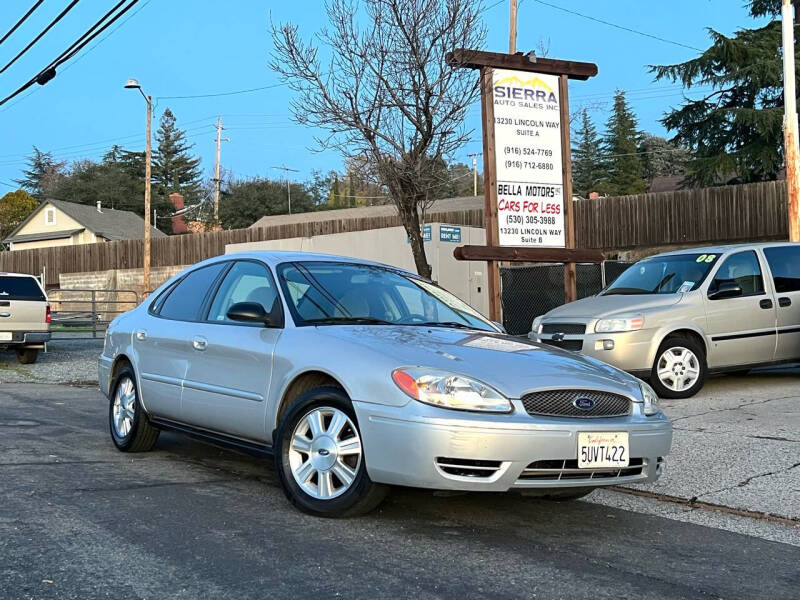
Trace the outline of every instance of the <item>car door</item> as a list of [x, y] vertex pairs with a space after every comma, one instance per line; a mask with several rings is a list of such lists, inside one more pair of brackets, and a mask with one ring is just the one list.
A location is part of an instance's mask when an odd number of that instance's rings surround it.
[[[263, 442], [267, 441], [266, 422], [266, 402], [272, 369], [273, 350], [282, 330], [282, 307], [275, 282], [267, 266], [258, 261], [243, 260], [236, 262], [226, 274], [209, 306], [204, 322], [197, 324], [192, 338], [193, 346], [184, 383], [182, 406], [182, 420], [191, 425], [235, 436]], [[277, 327], [266, 327], [262, 324], [236, 322], [227, 318], [227, 310], [236, 302], [259, 302], [268, 313], [281, 315]]]
[[[776, 311], [773, 296], [765, 288], [762, 267], [757, 254], [753, 249], [730, 254], [719, 265], [708, 287], [705, 300], [708, 332], [710, 338], [708, 362], [710, 368], [771, 362], [774, 358], [776, 342]], [[714, 297], [723, 283], [737, 283], [741, 288], [741, 294], [731, 297]]]
[[140, 381], [140, 391], [143, 403], [151, 415], [173, 420], [179, 420], [183, 381], [186, 375], [189, 361], [193, 356], [192, 339], [206, 296], [229, 263], [217, 263], [192, 271], [160, 295], [151, 303], [146, 317], [139, 322], [133, 333], [133, 344], [136, 355], [136, 366]]
[[775, 291], [777, 309], [777, 342], [775, 360], [795, 360], [800, 359], [800, 245], [781, 246], [764, 248], [764, 253], [770, 270]]

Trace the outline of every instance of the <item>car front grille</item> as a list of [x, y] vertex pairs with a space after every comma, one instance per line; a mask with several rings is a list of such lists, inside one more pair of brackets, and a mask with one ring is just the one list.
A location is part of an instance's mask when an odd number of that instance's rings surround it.
[[586, 325], [578, 323], [542, 323], [540, 334], [547, 334], [562, 333], [566, 335], [583, 335], [586, 331]]
[[503, 462], [492, 460], [483, 460], [442, 457], [437, 457], [435, 461], [439, 469], [446, 474], [459, 477], [466, 477], [478, 479], [486, 479], [491, 478], [500, 468]]
[[541, 342], [549, 345], [561, 348], [566, 350], [578, 352], [582, 351], [583, 345], [583, 340], [554, 340], [542, 339]]
[[[528, 415], [545, 416], [560, 416], [585, 418], [615, 417], [629, 415], [631, 408], [631, 401], [628, 397], [618, 394], [608, 392], [577, 389], [555, 389], [536, 392], [524, 395], [521, 399]], [[577, 408], [577, 399], [587, 399], [593, 402], [593, 407], [586, 409]]]
[[563, 460], [543, 460], [532, 462], [524, 469], [519, 478], [523, 481], [542, 480], [554, 481], [573, 480], [587, 480], [612, 479], [642, 475], [645, 467], [644, 460], [640, 458], [631, 458], [629, 467], [613, 468], [597, 468], [579, 469], [577, 459]]

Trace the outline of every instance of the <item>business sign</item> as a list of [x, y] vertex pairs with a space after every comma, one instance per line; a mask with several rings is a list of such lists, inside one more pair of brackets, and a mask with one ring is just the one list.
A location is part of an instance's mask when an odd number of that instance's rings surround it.
[[495, 69], [493, 73], [493, 95], [498, 225], [500, 246], [565, 247], [562, 159], [558, 76], [530, 72]]
[[439, 236], [441, 242], [448, 242], [461, 243], [461, 227], [446, 225], [440, 225], [439, 230]]
[[[432, 239], [432, 226], [429, 224], [423, 226], [422, 234], [423, 242], [430, 242]], [[407, 236], [407, 242], [410, 243], [410, 236]]]

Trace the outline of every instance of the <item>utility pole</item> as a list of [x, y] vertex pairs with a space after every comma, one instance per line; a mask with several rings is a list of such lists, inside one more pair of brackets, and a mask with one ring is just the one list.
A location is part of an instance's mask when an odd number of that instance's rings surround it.
[[477, 166], [477, 157], [483, 153], [473, 153], [468, 155], [468, 156], [472, 158], [473, 174], [473, 195], [476, 196], [478, 195], [477, 190], [478, 175]]
[[800, 241], [800, 150], [798, 146], [798, 119], [796, 103], [795, 73], [794, 29], [793, 0], [783, 0], [782, 5], [783, 70], [784, 94], [784, 142], [786, 173], [786, 184], [788, 200], [789, 240], [793, 242]]
[[284, 165], [271, 167], [275, 169], [283, 171], [286, 179], [287, 190], [288, 206], [288, 214], [291, 215], [291, 201], [290, 182], [288, 176], [288, 172], [299, 172], [299, 170], [290, 168]]
[[[221, 180], [220, 175], [221, 140], [222, 142], [221, 133], [223, 129], [221, 118], [219, 116], [216, 126], [217, 133], [216, 140], [216, 159], [215, 166], [214, 189], [214, 221], [215, 225], [219, 225], [219, 211], [220, 189]], [[224, 141], [230, 141], [230, 138], [224, 138]]]
[[516, 54], [517, 23], [517, 18], [518, 0], [510, 0], [510, 19], [509, 42], [509, 54]]

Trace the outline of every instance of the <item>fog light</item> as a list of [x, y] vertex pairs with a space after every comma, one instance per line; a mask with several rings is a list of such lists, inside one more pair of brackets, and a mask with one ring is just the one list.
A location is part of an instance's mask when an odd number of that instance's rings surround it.
[[614, 340], [607, 339], [605, 340], [595, 340], [595, 351], [606, 350], [614, 350]]

